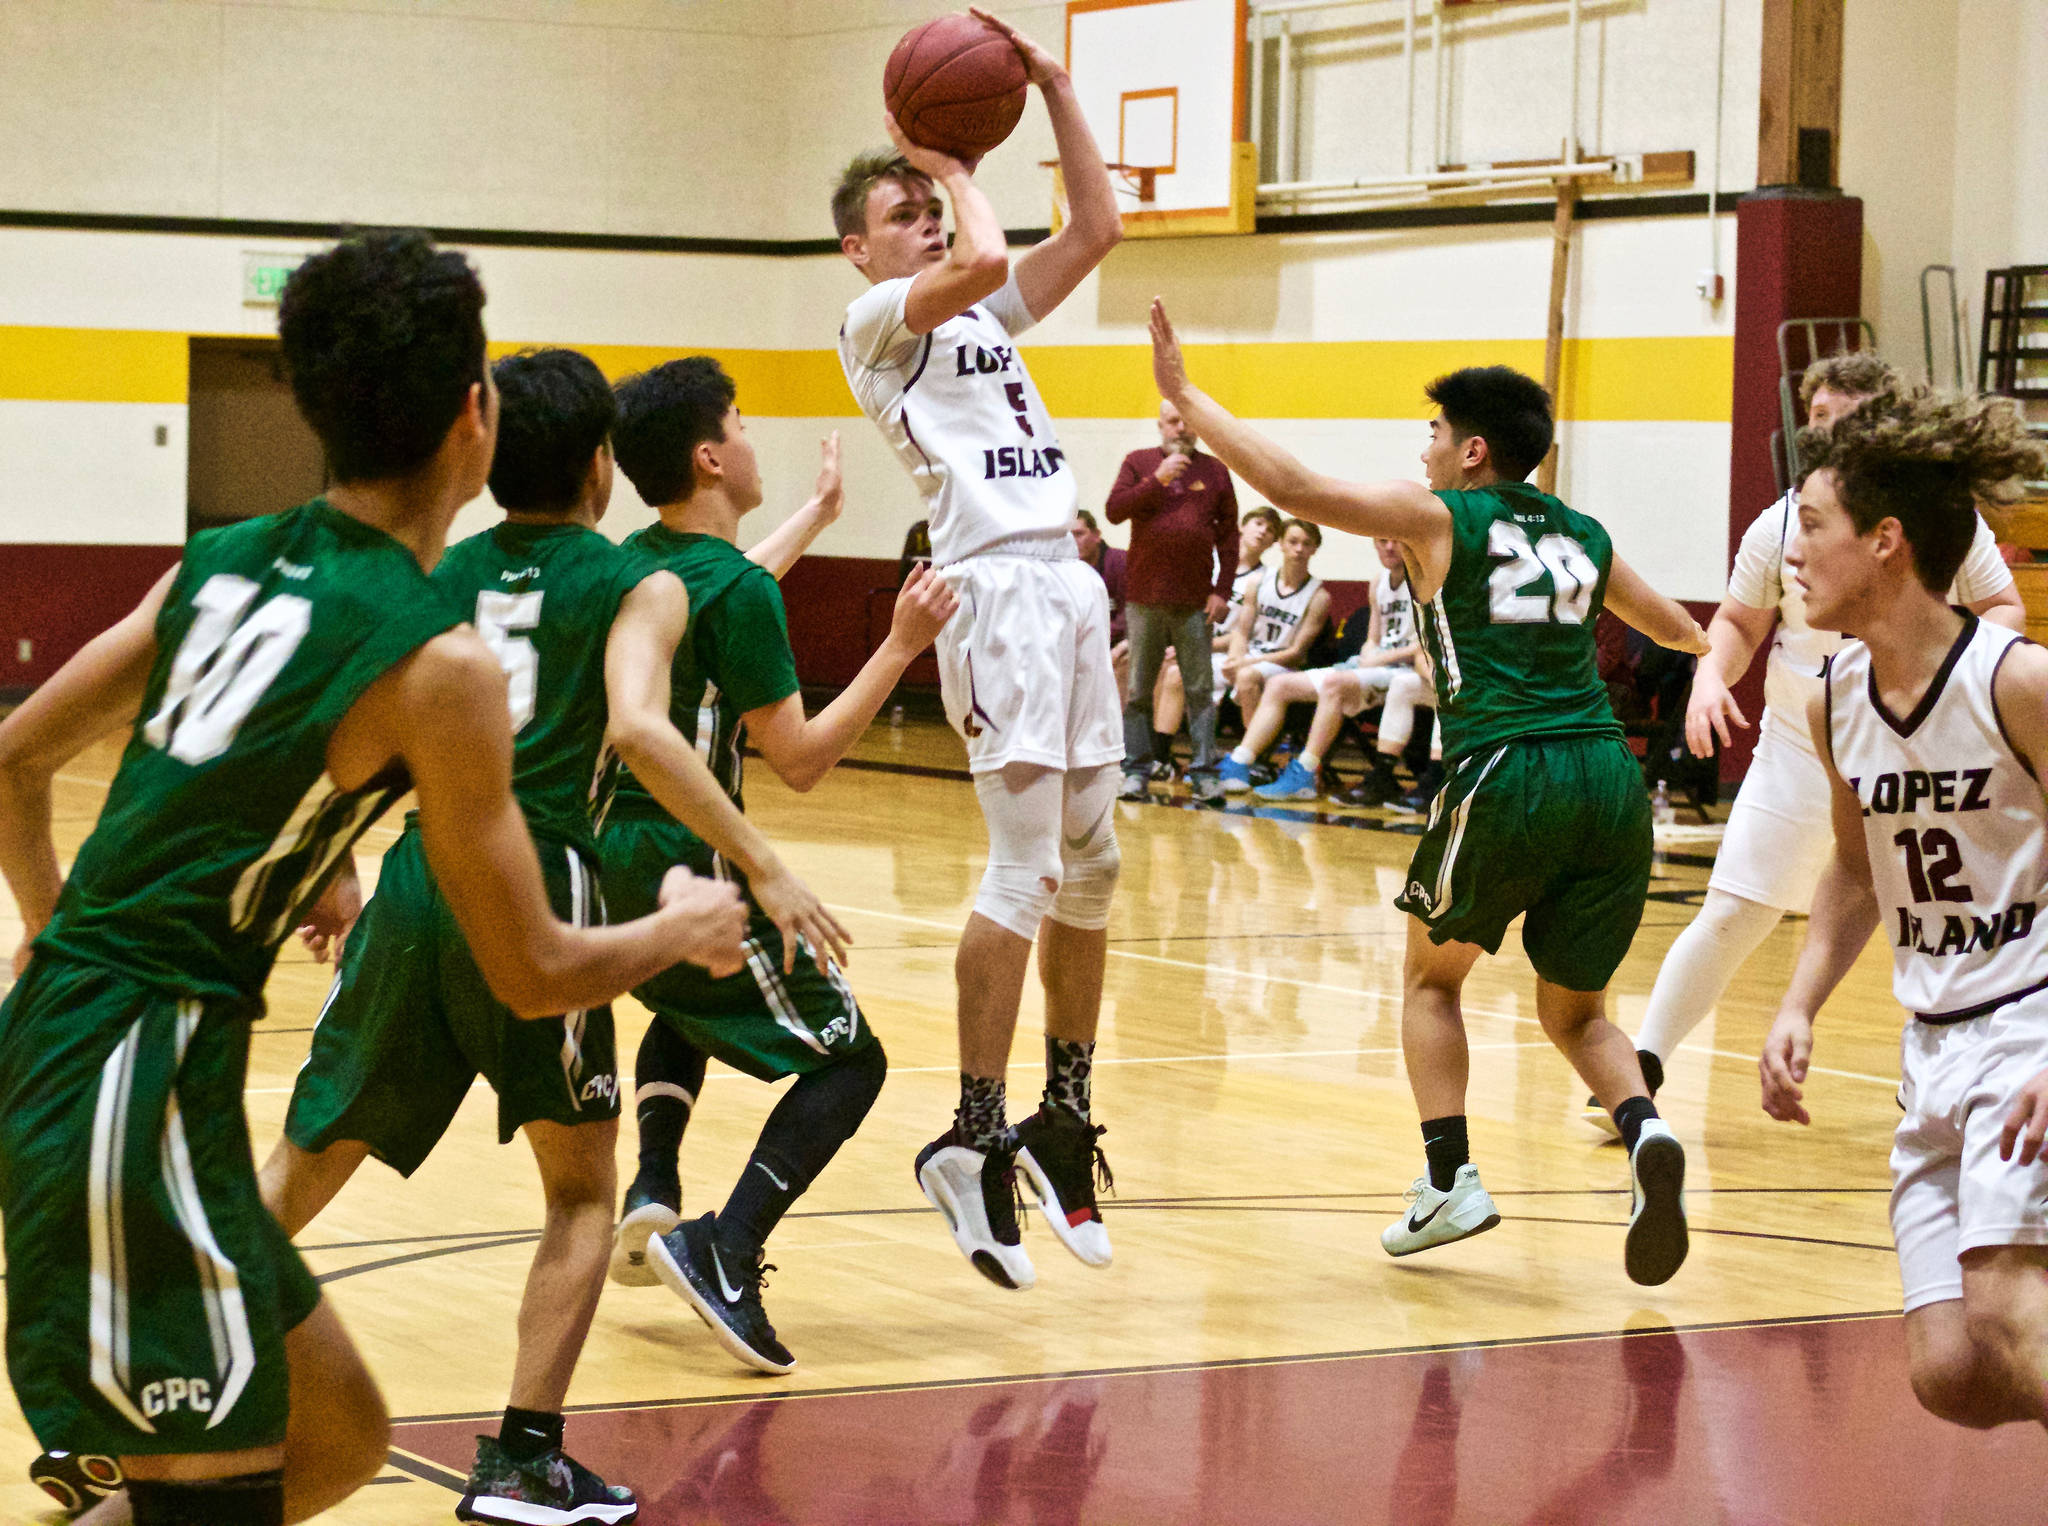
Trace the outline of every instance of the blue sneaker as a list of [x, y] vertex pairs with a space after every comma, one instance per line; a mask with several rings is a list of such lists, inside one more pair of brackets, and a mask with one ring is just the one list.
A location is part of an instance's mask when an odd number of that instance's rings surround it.
[[1286, 769], [1270, 784], [1253, 792], [1261, 799], [1275, 801], [1316, 800], [1320, 795], [1319, 776], [1308, 771], [1299, 761], [1289, 761]]
[[1251, 788], [1251, 778], [1250, 765], [1241, 763], [1226, 755], [1216, 766], [1216, 774], [1226, 794], [1243, 794]]

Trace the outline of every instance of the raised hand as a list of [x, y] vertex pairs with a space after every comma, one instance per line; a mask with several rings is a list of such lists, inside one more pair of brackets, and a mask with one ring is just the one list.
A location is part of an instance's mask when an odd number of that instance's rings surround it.
[[1177, 402], [1190, 386], [1180, 343], [1161, 299], [1155, 296], [1150, 309], [1150, 332], [1153, 348], [1153, 367], [1156, 387], [1161, 397]]
[[821, 443], [821, 464], [810, 503], [817, 509], [820, 519], [827, 524], [837, 520], [844, 507], [844, 489], [840, 458], [841, 450], [839, 433], [835, 430]]
[[1028, 80], [1042, 87], [1067, 74], [1065, 66], [1046, 49], [991, 13], [979, 7], [970, 7], [971, 14], [1003, 34], [1016, 48], [1024, 61]]
[[1169, 486], [1180, 478], [1188, 468], [1189, 459], [1186, 455], [1173, 451], [1168, 451], [1164, 455], [1160, 464], [1154, 474], [1157, 481], [1163, 486]]
[[890, 111], [885, 110], [884, 117], [886, 129], [897, 150], [912, 168], [937, 183], [942, 183], [952, 176], [959, 175], [971, 176], [980, 159], [963, 160], [946, 153], [917, 144], [906, 135]]
[[912, 651], [920, 651], [929, 646], [958, 609], [958, 599], [948, 584], [927, 564], [919, 564], [900, 590], [895, 606], [891, 630], [892, 638], [909, 646]]
[[715, 978], [735, 974], [745, 966], [744, 942], [747, 919], [746, 905], [737, 887], [729, 882], [707, 879], [677, 865], [668, 871], [659, 890], [660, 906], [678, 914], [679, 935], [678, 960], [703, 967]]

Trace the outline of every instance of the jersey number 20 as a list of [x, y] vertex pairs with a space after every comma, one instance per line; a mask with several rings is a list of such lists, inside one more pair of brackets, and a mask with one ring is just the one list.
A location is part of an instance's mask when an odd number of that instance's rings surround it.
[[225, 752], [252, 710], [283, 669], [310, 627], [311, 602], [300, 596], [280, 593], [249, 613], [261, 586], [248, 579], [223, 572], [208, 578], [191, 600], [197, 615], [177, 651], [162, 702], [144, 729], [144, 741], [191, 765], [203, 764]]
[[[1587, 618], [1600, 570], [1576, 540], [1561, 534], [1547, 534], [1532, 544], [1522, 526], [1501, 519], [1489, 526], [1488, 555], [1498, 562], [1489, 577], [1491, 621], [1496, 624], [1583, 624]], [[1552, 590], [1547, 594], [1529, 592], [1548, 573]]]

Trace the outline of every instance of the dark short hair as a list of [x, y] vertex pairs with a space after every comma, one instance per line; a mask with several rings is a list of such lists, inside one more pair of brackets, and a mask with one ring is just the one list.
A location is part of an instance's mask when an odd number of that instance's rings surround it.
[[1084, 509], [1077, 511], [1075, 517], [1078, 522], [1086, 526], [1091, 532], [1100, 533], [1098, 523], [1092, 512]]
[[694, 452], [699, 444], [726, 439], [723, 420], [736, 401], [736, 386], [715, 358], [694, 355], [660, 365], [621, 381], [615, 390], [619, 411], [613, 434], [616, 462], [646, 504], [653, 508], [686, 501], [696, 486]]
[[1538, 382], [1508, 366], [1466, 367], [1439, 377], [1426, 388], [1426, 396], [1435, 403], [1460, 442], [1475, 436], [1485, 439], [1492, 468], [1504, 480], [1523, 481], [1546, 457], [1555, 435], [1551, 396]]
[[498, 361], [492, 369], [500, 397], [500, 420], [489, 484], [498, 505], [509, 510], [561, 513], [575, 508], [595, 456], [608, 438], [618, 414], [617, 400], [601, 371], [586, 355], [566, 348], [527, 349]]
[[1320, 549], [1323, 539], [1322, 531], [1316, 523], [1300, 518], [1294, 518], [1286, 521], [1281, 533], [1282, 537], [1288, 531], [1298, 527], [1304, 530], [1310, 539], [1313, 548]]
[[1265, 522], [1276, 540], [1284, 533], [1285, 524], [1280, 514], [1269, 505], [1260, 505], [1245, 513], [1240, 520], [1240, 528], [1256, 519]]
[[867, 205], [873, 189], [883, 182], [895, 180], [908, 186], [913, 183], [930, 184], [929, 179], [893, 148], [863, 152], [856, 156], [842, 172], [831, 198], [831, 210], [835, 229], [840, 238], [866, 233], [867, 229]]
[[1839, 497], [1857, 532], [1867, 534], [1887, 518], [1896, 519], [1913, 554], [1915, 574], [1927, 590], [1945, 595], [1966, 557], [1976, 533], [1978, 506], [2012, 502], [2022, 495], [2025, 480], [2048, 474], [2048, 447], [2030, 437], [2025, 419], [2012, 399], [1994, 396], [1950, 396], [1920, 388], [1869, 401], [1827, 430], [1804, 429], [1798, 437], [1799, 459], [1811, 473], [1832, 471]]
[[470, 389], [484, 380], [485, 337], [481, 314], [486, 298], [476, 273], [461, 253], [438, 249], [423, 232], [406, 230], [355, 235], [304, 261], [288, 280], [280, 301], [279, 331], [296, 405], [322, 443], [332, 478], [341, 483], [397, 478], [419, 470], [434, 456], [466, 404]]

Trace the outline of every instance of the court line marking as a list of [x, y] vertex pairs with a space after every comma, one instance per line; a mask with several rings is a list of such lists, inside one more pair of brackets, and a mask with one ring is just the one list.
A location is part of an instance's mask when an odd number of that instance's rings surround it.
[[[700, 1395], [667, 1399], [565, 1406], [565, 1414], [597, 1414], [732, 1404], [773, 1403], [1003, 1385], [1171, 1375], [1228, 1369], [1251, 1368], [1666, 1336], [1896, 1319], [1902, 1318], [1899, 1308], [1666, 1325], [1647, 1328], [1596, 1330], [1532, 1336], [1519, 1336], [1325, 1352], [1060, 1371], [810, 1389]], [[395, 1417], [393, 1427], [482, 1422], [500, 1417], [500, 1411]]]
[[[1370, 1001], [1383, 1006], [1397, 1006], [1400, 999], [1387, 993], [1238, 969], [1231, 967], [1109, 948], [1108, 956], [1222, 975], [1228, 977], [1340, 994]], [[827, 903], [830, 910], [916, 925], [947, 929], [959, 935], [964, 929], [935, 920], [852, 905]], [[1872, 1083], [1896, 1090], [1900, 1079], [1810, 1064], [1808, 1073]], [[1482, 1017], [1540, 1028], [1540, 1020], [1491, 1007], [1463, 1006], [1463, 1015]], [[1754, 1066], [1757, 1056], [1687, 1043], [1679, 1045], [1680, 1052], [1689, 1051]], [[1333, 934], [1345, 938], [1351, 934]]]

